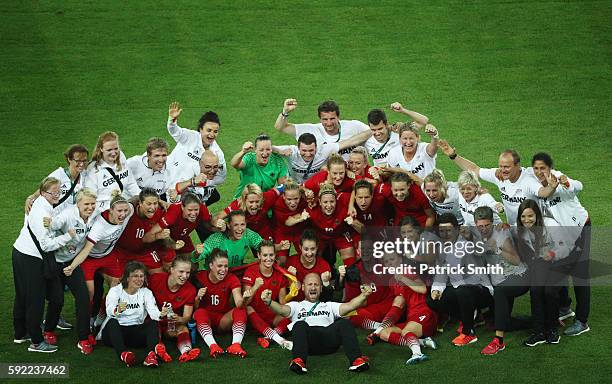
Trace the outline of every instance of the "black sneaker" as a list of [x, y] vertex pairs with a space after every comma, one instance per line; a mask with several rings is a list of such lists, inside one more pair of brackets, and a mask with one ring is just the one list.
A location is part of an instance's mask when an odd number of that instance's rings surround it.
[[557, 329], [552, 329], [554, 330], [549, 331], [546, 336], [546, 343], [549, 344], [558, 344], [560, 341], [560, 336]]
[[525, 346], [529, 347], [533, 347], [540, 344], [547, 342], [547, 337], [542, 332], [538, 332], [530, 335], [523, 343]]

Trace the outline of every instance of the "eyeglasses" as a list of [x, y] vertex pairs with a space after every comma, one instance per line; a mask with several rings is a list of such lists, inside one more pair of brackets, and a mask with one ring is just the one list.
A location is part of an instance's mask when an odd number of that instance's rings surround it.
[[55, 192], [53, 193], [48, 191], [44, 191], [44, 193], [46, 193], [53, 197], [56, 197], [57, 198], [61, 196], [61, 192], [57, 191], [59, 192]]

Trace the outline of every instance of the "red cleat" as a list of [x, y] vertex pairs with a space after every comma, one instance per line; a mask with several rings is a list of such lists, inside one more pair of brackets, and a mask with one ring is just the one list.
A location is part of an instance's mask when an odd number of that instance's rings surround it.
[[380, 339], [379, 335], [373, 332], [366, 337], [366, 341], [368, 345], [373, 345], [379, 341]]
[[289, 369], [294, 372], [298, 374], [306, 374], [307, 370], [305, 362], [300, 358], [294, 358], [290, 363]]
[[88, 341], [89, 343], [92, 347], [96, 345], [97, 343], [97, 342], [96, 338], [92, 335], [90, 335], [92, 334], [88, 335]]
[[155, 347], [154, 351], [157, 356], [167, 363], [172, 361], [172, 358], [167, 352], [164, 344], [160, 343], [158, 343]]
[[194, 360], [199, 356], [201, 352], [199, 348], [193, 348], [188, 351], [182, 354], [179, 358], [179, 362], [183, 363]]
[[134, 353], [130, 351], [125, 351], [121, 353], [121, 360], [125, 363], [127, 367], [131, 367], [134, 363], [136, 358]]
[[50, 332], [45, 332], [43, 333], [43, 337], [46, 342], [51, 345], [57, 345], [58, 340], [57, 339], [57, 335], [52, 331], [48, 331]]
[[466, 335], [462, 333], [452, 340], [452, 344], [456, 346], [464, 346], [475, 342], [479, 339], [474, 335]]
[[241, 344], [237, 343], [232, 343], [226, 350], [227, 353], [234, 355], [240, 356], [241, 358], [245, 358], [247, 355], [246, 351], [241, 347]]
[[150, 351], [144, 360], [143, 365], [149, 367], [158, 367], [159, 363], [158, 362], [156, 353], [154, 351]]
[[261, 347], [265, 349], [269, 348], [270, 343], [269, 339], [262, 337], [261, 337], [257, 339], [257, 344], [261, 346]]
[[224, 352], [224, 350], [217, 344], [212, 344], [210, 347], [210, 351], [209, 355], [211, 358], [215, 358], [223, 354]]
[[92, 353], [93, 351], [93, 347], [89, 342], [88, 340], [82, 340], [77, 343], [77, 347], [83, 354], [88, 355]]
[[366, 356], [363, 356], [356, 358], [348, 369], [349, 369], [349, 371], [357, 372], [361, 372], [369, 369], [369, 360]]
[[505, 343], [500, 343], [498, 338], [496, 336], [481, 352], [481, 354], [486, 355], [494, 355], [501, 351], [505, 350]]

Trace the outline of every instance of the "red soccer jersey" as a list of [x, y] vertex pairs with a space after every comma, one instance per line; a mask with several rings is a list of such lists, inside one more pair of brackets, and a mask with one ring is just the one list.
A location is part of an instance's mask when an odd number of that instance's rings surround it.
[[408, 196], [404, 201], [399, 201], [393, 197], [391, 190], [391, 182], [380, 183], [377, 187], [378, 192], [384, 196], [393, 207], [395, 211], [394, 220], [394, 224], [398, 225], [403, 217], [408, 216], [414, 217], [422, 227], [425, 227], [427, 216], [425, 212], [426, 209], [431, 209], [428, 199], [422, 191], [420, 187], [413, 183], [410, 182]]
[[329, 217], [323, 213], [320, 206], [312, 208], [306, 208], [310, 216], [309, 220], [312, 226], [316, 229], [317, 233], [321, 240], [330, 240], [344, 235], [345, 232], [350, 232], [350, 229], [344, 220], [348, 215], [346, 206], [340, 202], [337, 202], [336, 210]]
[[194, 301], [197, 293], [195, 287], [188, 281], [175, 292], [170, 291], [168, 287], [168, 273], [163, 272], [161, 273], [156, 273], [148, 277], [148, 286], [153, 293], [159, 308], [161, 308], [165, 302], [171, 303], [173, 312], [181, 316], [185, 305], [194, 305]]
[[232, 290], [241, 287], [239, 279], [233, 273], [228, 273], [224, 279], [216, 283], [211, 282], [209, 278], [209, 271], [204, 270], [197, 272], [196, 276], [197, 280], [207, 289], [205, 296], [201, 300], [199, 306], [214, 312], [224, 314], [232, 309], [231, 298], [232, 300]]
[[253, 298], [249, 305], [258, 312], [261, 311], [269, 310], [268, 306], [261, 300], [261, 292], [266, 289], [270, 289], [272, 292], [272, 300], [278, 300], [280, 289], [287, 286], [288, 284], [287, 280], [284, 275], [274, 269], [270, 277], [266, 277], [261, 273], [259, 264], [253, 264], [245, 270], [242, 280], [243, 285], [253, 286], [257, 278], [261, 277], [265, 283], [253, 294]]
[[366, 167], [364, 171], [364, 175], [355, 175], [355, 181], [357, 181], [366, 178], [375, 179], [372, 174], [371, 171], [372, 169], [376, 168], [369, 165], [366, 165]]
[[158, 223], [162, 229], [169, 228], [171, 232], [171, 238], [176, 241], [181, 240], [185, 241], [186, 245], [180, 252], [190, 252], [194, 249], [187, 249], [187, 245], [191, 244], [190, 233], [198, 226], [201, 221], [210, 222], [211, 216], [207, 208], [204, 204], [200, 204], [199, 214], [195, 222], [191, 222], [183, 218], [182, 207], [181, 203], [170, 204], [165, 215], [160, 219]]
[[[263, 193], [263, 204], [260, 210], [254, 215], [249, 214], [245, 209], [247, 227], [250, 229], [258, 233], [262, 238], [266, 239], [272, 237], [272, 224], [268, 215], [269, 210], [274, 206], [279, 192], [274, 188]], [[232, 211], [240, 210], [239, 203], [239, 199], [235, 199], [229, 206], [224, 209], [224, 213], [228, 214]]]
[[[311, 190], [315, 193], [315, 196], [318, 196], [321, 184], [327, 182], [328, 172], [324, 170], [322, 170], [312, 175], [309, 179], [304, 182], [304, 187]], [[344, 192], [351, 192], [355, 181], [345, 176], [343, 181], [340, 186], [334, 186], [337, 193]]]
[[[299, 255], [295, 255], [287, 258], [286, 269], [292, 266], [297, 269], [296, 276], [299, 282], [303, 282], [305, 276], [310, 273], [316, 273], [320, 275], [325, 272], [331, 271], [329, 264], [324, 260], [322, 258], [316, 257], [314, 266], [310, 268], [307, 268], [301, 263]], [[304, 300], [304, 293], [300, 288], [299, 294], [292, 300], [298, 302]]]
[[161, 247], [160, 242], [144, 243], [142, 240], [145, 233], [149, 232], [154, 225], [160, 220], [164, 213], [159, 207], [151, 219], [145, 217], [141, 218], [138, 214], [139, 205], [136, 205], [135, 212], [131, 217], [117, 244], [120, 249], [128, 251], [132, 253], [144, 253], [145, 250], [150, 249], [156, 249]]
[[[427, 307], [426, 300], [426, 294], [418, 293], [409, 287], [404, 285], [397, 284], [393, 287], [394, 289], [394, 294], [397, 296], [402, 295], [406, 302], [406, 313], [408, 313], [412, 310], [424, 307]], [[407, 276], [411, 279], [413, 277]]]
[[291, 211], [287, 206], [283, 198], [279, 197], [276, 201], [273, 208], [275, 241], [277, 241], [294, 237], [299, 237], [306, 227], [306, 223], [304, 221], [293, 226], [286, 226], [285, 223], [288, 218], [302, 213], [305, 208], [306, 210], [307, 204], [304, 199], [300, 199], [298, 206], [295, 211]]
[[[392, 212], [392, 211], [384, 196], [376, 192], [378, 190], [375, 189], [371, 204], [368, 210], [362, 211], [355, 203], [354, 206], [357, 212], [356, 220], [358, 220], [367, 227], [383, 227], [389, 225], [389, 218]], [[348, 206], [350, 199], [350, 194], [341, 194], [339, 200], [344, 205]]]

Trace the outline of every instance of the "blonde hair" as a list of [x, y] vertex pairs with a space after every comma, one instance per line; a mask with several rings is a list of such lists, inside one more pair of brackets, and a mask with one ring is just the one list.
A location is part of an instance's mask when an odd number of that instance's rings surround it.
[[52, 177], [45, 177], [41, 182], [39, 186], [39, 193], [42, 194], [43, 192], [47, 192], [51, 187], [52, 186], [57, 184], [58, 185], [60, 184], [60, 180], [56, 178]]
[[[103, 161], [103, 157], [102, 148], [104, 143], [110, 141], [116, 141], [119, 148], [119, 140], [118, 136], [115, 132], [111, 131], [106, 131], [99, 135], [98, 140], [96, 144], [92, 158], [92, 161], [95, 165], [97, 169], [101, 161]], [[115, 161], [116, 166], [118, 171], [121, 171], [121, 165], [120, 154]]]
[[478, 179], [478, 178], [474, 172], [466, 170], [466, 171], [461, 172], [458, 178], [457, 185], [458, 183], [458, 188], [461, 188], [467, 185], [473, 185], [477, 187], [478, 189], [482, 186], [481, 185]]
[[320, 185], [319, 196], [320, 199], [324, 194], [332, 194], [337, 197], [337, 193], [333, 185], [329, 183], [325, 182]]
[[95, 200], [97, 199], [97, 195], [96, 194], [92, 189], [88, 188], [82, 188], [76, 195], [76, 199], [77, 203], [81, 201], [82, 199], [87, 197], [92, 198]]
[[284, 185], [284, 189], [285, 191], [292, 190], [300, 190], [300, 185], [290, 178], [289, 178], [285, 181]]
[[239, 210], [240, 209], [246, 212], [247, 209], [246, 202], [248, 195], [253, 194], [257, 195], [261, 201], [263, 198], [263, 193], [259, 185], [258, 185], [254, 183], [251, 183], [246, 185], [245, 186], [242, 191], [241, 195], [238, 201]]
[[427, 183], [433, 182], [440, 190], [443, 199], [446, 199], [447, 195], [448, 185], [444, 175], [441, 170], [436, 168], [428, 175], [424, 178], [423, 183], [423, 187]]
[[410, 122], [402, 122], [396, 123], [398, 126], [398, 133], [400, 137], [405, 132], [410, 132], [414, 133], [417, 137], [418, 138], [420, 138], [419, 130], [418, 127], [414, 121]]
[[120, 191], [118, 190], [114, 190], [111, 194], [112, 197], [110, 203], [109, 208], [112, 209], [115, 205], [123, 203], [128, 204], [128, 201], [122, 196]]
[[343, 165], [346, 170], [346, 163], [342, 157], [338, 154], [336, 153], [332, 153], [328, 158], [326, 165], [328, 172], [331, 168], [331, 165], [335, 164], [339, 164]]
[[368, 159], [368, 153], [365, 147], [361, 146], [356, 146], [351, 152], [351, 154], [358, 154], [362, 155], [366, 163], [367, 163]]

